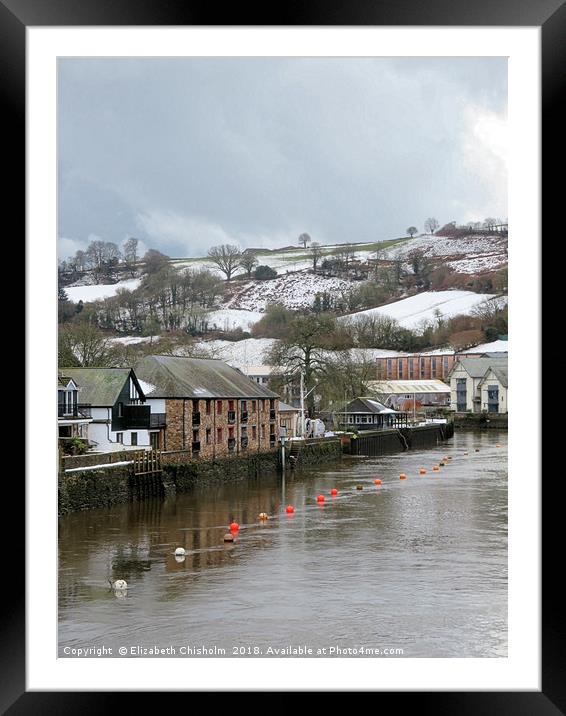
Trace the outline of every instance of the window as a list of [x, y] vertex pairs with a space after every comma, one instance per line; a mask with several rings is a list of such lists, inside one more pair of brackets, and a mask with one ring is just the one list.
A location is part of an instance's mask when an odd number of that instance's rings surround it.
[[257, 401], [253, 400], [252, 403], [252, 412], [256, 412], [257, 408]]
[[265, 399], [261, 399], [261, 410], [264, 411], [265, 409]]
[[201, 402], [197, 399], [196, 399], [192, 401], [193, 405], [192, 409], [194, 413], [199, 412], [199, 402]]
[[123, 404], [124, 403], [120, 402], [118, 404], [118, 417], [123, 417]]
[[228, 437], [229, 439], [233, 439], [234, 437], [234, 427], [229, 427], [228, 430]]
[[446, 377], [449, 371], [449, 359], [446, 355], [443, 359], [443, 377]]
[[431, 374], [433, 378], [435, 378], [437, 373], [437, 360], [434, 356], [431, 360], [432, 365], [431, 370]]
[[205, 438], [206, 444], [210, 444], [211, 442], [211, 428], [206, 428]]
[[403, 374], [403, 368], [402, 359], [398, 359], [397, 363], [398, 373], [398, 378], [402, 378]]
[[409, 359], [408, 363], [409, 371], [409, 379], [413, 379], [414, 377], [414, 359]]
[[456, 381], [456, 408], [457, 412], [466, 412], [467, 408], [467, 380], [464, 378], [457, 378]]
[[425, 358], [421, 358], [420, 361], [420, 377], [421, 379], [425, 378], [426, 370], [426, 362]]
[[192, 431], [193, 433], [193, 442], [198, 442], [199, 440], [199, 431], [200, 430], [196, 429]]
[[130, 377], [130, 392], [129, 396], [131, 401], [135, 401], [139, 399], [139, 395], [134, 383], [134, 382]]
[[210, 415], [211, 411], [211, 400], [207, 399], [209, 400], [206, 400], [206, 408], [205, 408], [207, 416], [208, 415]]
[[265, 426], [263, 423], [261, 426], [261, 438], [264, 439], [265, 437]]
[[216, 403], [216, 411], [218, 415], [222, 414], [222, 400], [217, 400]]
[[254, 424], [254, 426], [252, 426], [252, 439], [257, 439], [257, 428]]
[[243, 411], [247, 411], [247, 401], [243, 400], [241, 402], [241, 410]]
[[268, 382], [268, 378], [267, 377], [263, 377], [262, 379], [262, 383], [265, 384], [269, 383]]
[[228, 409], [229, 411], [233, 411], [235, 409], [234, 406], [234, 402], [236, 401], [230, 400], [228, 402]]
[[392, 372], [392, 359], [387, 359], [387, 372], [388, 376], [390, 376]]
[[138, 433], [136, 432], [131, 432], [131, 445], [133, 446], [137, 446], [138, 444]]
[[221, 427], [220, 427], [218, 428], [217, 429], [217, 443], [221, 443], [222, 441], [223, 431]]

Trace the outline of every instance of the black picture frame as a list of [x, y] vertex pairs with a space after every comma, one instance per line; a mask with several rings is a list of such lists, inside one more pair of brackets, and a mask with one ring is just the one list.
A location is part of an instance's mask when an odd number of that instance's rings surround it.
[[[566, 60], [566, 6], [563, 0], [422, 0], [320, 0], [259, 8], [254, 4], [222, 7], [196, 0], [0, 0], [0, 95], [2, 99], [4, 135], [15, 157], [6, 174], [5, 201], [25, 231], [25, 64], [26, 28], [30, 26], [227, 25], [286, 25], [489, 26], [541, 26], [542, 56], [543, 167], [545, 176], [560, 176], [563, 115], [558, 109]], [[383, 708], [383, 697], [393, 697], [397, 708], [410, 708], [409, 699], [420, 713], [546, 715], [566, 713], [565, 620], [563, 616], [561, 589], [554, 584], [555, 568], [563, 561], [552, 555], [552, 545], [562, 545], [560, 503], [548, 490], [543, 499], [543, 542], [545, 549], [543, 563], [542, 664], [542, 690], [538, 692], [411, 692], [379, 693], [378, 708]], [[27, 714], [92, 714], [131, 705], [131, 694], [68, 692], [25, 692], [25, 620], [24, 567], [20, 549], [5, 548], [4, 574], [10, 582], [4, 586], [9, 597], [8, 606], [1, 612], [2, 636], [0, 643], [0, 709], [11, 716]], [[544, 181], [545, 193], [544, 209], [547, 227], [556, 226], [551, 212], [563, 204], [563, 181]], [[6, 475], [5, 499], [24, 506], [23, 479], [19, 473]], [[145, 706], [155, 702], [152, 694], [143, 694]], [[24, 543], [11, 533], [9, 542], [18, 546]]]

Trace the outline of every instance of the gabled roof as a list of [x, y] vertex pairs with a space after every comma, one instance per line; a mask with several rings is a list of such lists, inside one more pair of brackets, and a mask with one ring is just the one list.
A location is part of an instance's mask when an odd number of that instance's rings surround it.
[[292, 406], [281, 401], [279, 401], [279, 412], [299, 412], [300, 414], [300, 409], [301, 408]]
[[460, 366], [466, 371], [471, 378], [482, 378], [490, 368], [497, 368], [507, 370], [508, 361], [507, 357], [489, 358], [459, 358], [454, 365], [449, 374], [450, 375]]
[[353, 414], [392, 414], [398, 412], [388, 407], [371, 397], [359, 397], [346, 404], [346, 406], [339, 412]]
[[156, 355], [143, 357], [135, 366], [136, 373], [142, 381], [154, 387], [146, 394], [150, 398], [277, 398], [277, 394], [252, 380], [239, 371], [220, 360]]
[[146, 397], [131, 368], [62, 368], [62, 373], [75, 381], [79, 387], [79, 402], [89, 404], [95, 407], [109, 407], [115, 404], [124, 386], [131, 374], [142, 399]]
[[58, 375], [58, 387], [64, 388], [68, 388], [71, 383], [72, 383], [74, 387], [73, 389], [76, 389], [78, 387], [75, 381], [70, 378], [69, 376], [63, 375], [60, 372]]
[[507, 366], [503, 367], [497, 366], [491, 366], [486, 372], [481, 381], [480, 380], [480, 385], [484, 383], [488, 378], [489, 373], [493, 372], [499, 382], [503, 387], [508, 388], [508, 375]]

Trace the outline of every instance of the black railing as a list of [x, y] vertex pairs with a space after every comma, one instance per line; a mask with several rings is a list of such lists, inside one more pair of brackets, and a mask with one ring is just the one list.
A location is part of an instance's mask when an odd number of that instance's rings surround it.
[[141, 404], [127, 404], [123, 406], [123, 423], [120, 427], [125, 430], [130, 429], [148, 429], [150, 425], [150, 413], [151, 409], [149, 405]]
[[199, 426], [201, 421], [200, 418], [200, 412], [193, 412], [192, 415], [192, 425], [195, 426]]
[[235, 450], [236, 443], [236, 439], [234, 438], [228, 438], [228, 449], [231, 453], [232, 452]]
[[236, 421], [236, 412], [233, 410], [229, 410], [227, 414], [227, 420], [228, 424], [234, 424]]
[[274, 409], [270, 409], [270, 421], [276, 420], [276, 410]]
[[71, 406], [67, 406], [66, 404], [58, 404], [58, 417], [78, 418], [83, 417], [91, 418], [91, 404], [75, 404]]
[[150, 428], [160, 428], [166, 426], [166, 413], [150, 413]]
[[247, 423], [248, 419], [248, 411], [241, 411], [240, 416], [240, 422], [243, 423]]
[[246, 449], [248, 446], [248, 437], [241, 437], [241, 447], [242, 449]]

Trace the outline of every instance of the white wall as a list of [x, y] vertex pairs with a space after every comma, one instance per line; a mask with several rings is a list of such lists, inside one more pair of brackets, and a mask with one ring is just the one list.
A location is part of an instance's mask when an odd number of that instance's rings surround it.
[[166, 403], [165, 399], [153, 398], [147, 398], [146, 402], [150, 407], [152, 414], [159, 413], [166, 413]]
[[507, 413], [507, 389], [500, 383], [498, 379], [491, 370], [483, 381], [480, 388], [481, 398], [481, 410], [488, 410], [488, 390], [490, 385], [497, 385], [499, 390], [499, 413]]
[[[111, 409], [107, 408], [92, 408], [92, 419], [106, 422], [93, 422], [88, 425], [88, 439], [93, 442], [97, 443], [93, 448], [98, 451], [109, 451], [122, 450], [131, 446], [131, 433], [136, 431], [138, 438], [138, 448], [146, 448], [150, 447], [149, 431], [144, 429], [119, 431], [123, 433], [123, 443], [117, 443], [117, 431], [110, 430], [111, 420]], [[152, 407], [152, 412], [156, 412]]]

